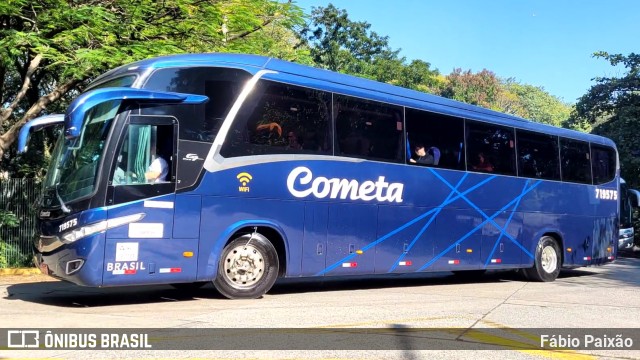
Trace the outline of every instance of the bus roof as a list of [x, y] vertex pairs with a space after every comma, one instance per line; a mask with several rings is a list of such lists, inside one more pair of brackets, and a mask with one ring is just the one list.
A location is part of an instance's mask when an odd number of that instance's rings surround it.
[[391, 102], [406, 106], [421, 104], [426, 107], [433, 105], [447, 109], [446, 113], [450, 115], [479, 120], [486, 120], [510, 126], [576, 139], [607, 145], [616, 147], [612, 140], [599, 136], [539, 123], [515, 116], [445, 98], [439, 96], [413, 90], [354, 76], [343, 74], [268, 57], [255, 55], [224, 53], [205, 53], [203, 54], [183, 54], [166, 56], [148, 59], [125, 65], [110, 71], [98, 77], [95, 83], [133, 71], [140, 72], [146, 69], [152, 69], [189, 66], [226, 66], [261, 69], [273, 70], [279, 72], [304, 77], [322, 82], [328, 82], [350, 88], [364, 90], [381, 94]]

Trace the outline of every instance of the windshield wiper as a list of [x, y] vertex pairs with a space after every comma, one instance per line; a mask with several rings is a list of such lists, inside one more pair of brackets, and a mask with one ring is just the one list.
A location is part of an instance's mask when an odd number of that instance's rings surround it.
[[61, 208], [61, 209], [65, 214], [69, 214], [71, 211], [66, 205], [60, 195], [58, 189], [61, 183], [57, 183], [55, 186], [55, 193], [58, 200], [60, 204]]

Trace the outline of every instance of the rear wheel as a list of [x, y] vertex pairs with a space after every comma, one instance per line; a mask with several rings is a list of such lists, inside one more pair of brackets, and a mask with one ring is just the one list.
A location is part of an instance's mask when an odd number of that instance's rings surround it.
[[536, 281], [547, 282], [553, 281], [558, 277], [561, 266], [561, 255], [560, 248], [556, 240], [552, 237], [548, 236], [544, 236], [540, 240], [536, 249], [534, 264], [533, 268], [524, 269], [524, 273], [528, 279]]
[[231, 299], [252, 298], [259, 298], [271, 289], [278, 276], [279, 265], [277, 251], [268, 239], [260, 234], [255, 233], [240, 236], [229, 243], [224, 249], [219, 261], [217, 275], [213, 283], [217, 290], [224, 296]]

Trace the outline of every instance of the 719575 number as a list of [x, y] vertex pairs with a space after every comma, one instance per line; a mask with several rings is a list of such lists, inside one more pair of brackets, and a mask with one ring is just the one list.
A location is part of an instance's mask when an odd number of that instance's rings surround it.
[[618, 198], [618, 192], [617, 190], [605, 189], [596, 188], [595, 190], [596, 190], [595, 196], [597, 199], [610, 200], [617, 200]]

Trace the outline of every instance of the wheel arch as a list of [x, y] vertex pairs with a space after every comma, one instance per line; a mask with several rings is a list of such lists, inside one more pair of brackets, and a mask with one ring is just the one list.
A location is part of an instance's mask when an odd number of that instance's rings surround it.
[[246, 220], [235, 223], [228, 227], [226, 231], [220, 237], [214, 246], [209, 256], [208, 265], [208, 273], [212, 274], [212, 280], [216, 276], [218, 264], [222, 251], [226, 245], [236, 238], [245, 234], [252, 234], [254, 230], [267, 238], [275, 248], [278, 255], [279, 270], [277, 275], [282, 276], [286, 273], [286, 269], [289, 258], [289, 251], [288, 240], [282, 227], [275, 223], [270, 221], [260, 220]]

